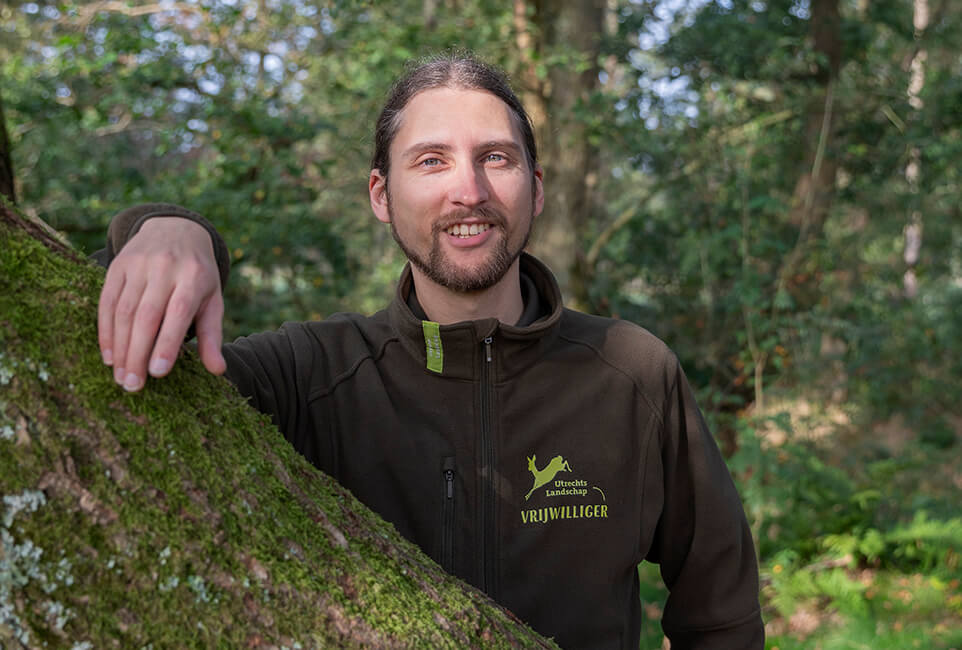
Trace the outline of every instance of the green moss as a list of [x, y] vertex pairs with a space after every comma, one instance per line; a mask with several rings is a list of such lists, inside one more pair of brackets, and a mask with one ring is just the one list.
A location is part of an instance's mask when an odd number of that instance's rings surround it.
[[546, 643], [475, 590], [450, 577], [327, 476], [320, 474], [291, 448], [265, 418], [249, 409], [227, 382], [209, 375], [188, 351], [165, 381], [151, 380], [140, 394], [127, 394], [115, 385], [96, 348], [96, 298], [104, 275], [100, 269], [53, 254], [19, 230], [0, 223], [0, 491], [4, 495], [0, 565], [0, 647], [17, 642], [32, 647], [110, 647], [196, 647], [258, 645], [309, 647], [392, 645], [435, 647], [540, 647]]

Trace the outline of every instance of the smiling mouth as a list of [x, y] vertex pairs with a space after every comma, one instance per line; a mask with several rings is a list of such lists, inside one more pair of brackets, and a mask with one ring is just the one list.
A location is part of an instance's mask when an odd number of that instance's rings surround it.
[[487, 231], [491, 226], [485, 223], [474, 223], [470, 224], [456, 224], [447, 228], [446, 231], [449, 235], [461, 238], [467, 238]]

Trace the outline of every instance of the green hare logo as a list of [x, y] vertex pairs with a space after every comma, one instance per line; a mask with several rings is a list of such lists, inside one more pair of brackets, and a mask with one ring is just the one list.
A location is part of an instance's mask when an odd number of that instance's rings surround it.
[[534, 476], [534, 484], [532, 488], [525, 497], [526, 502], [530, 498], [531, 494], [538, 488], [552, 481], [558, 472], [563, 471], [571, 471], [570, 467], [567, 461], [560, 455], [554, 457], [545, 468], [539, 470], [536, 465], [536, 454], [528, 458], [528, 468]]

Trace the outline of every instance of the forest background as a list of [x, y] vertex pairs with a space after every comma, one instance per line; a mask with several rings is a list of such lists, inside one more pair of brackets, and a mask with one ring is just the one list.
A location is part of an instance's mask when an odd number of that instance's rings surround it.
[[[390, 3], [292, 0], [195, 0], [147, 2], [6, 2], [0, 6], [0, 122], [9, 159], [0, 160], [0, 189], [87, 253], [102, 247], [111, 215], [139, 201], [172, 201], [199, 211], [215, 223], [231, 247], [234, 268], [227, 291], [227, 338], [343, 310], [373, 312], [387, 302], [402, 262], [388, 231], [372, 218], [366, 194], [373, 121], [391, 82], [412, 58], [451, 48], [468, 48], [507, 69], [533, 117], [545, 170], [547, 206], [537, 225], [531, 249], [555, 268], [570, 306], [639, 323], [667, 341], [680, 357], [741, 491], [760, 554], [763, 605], [770, 648], [962, 648], [962, 302], [962, 12], [954, 0], [513, 0], [396, 0]], [[664, 595], [656, 568], [641, 566], [645, 649], [663, 645], [658, 622]]]

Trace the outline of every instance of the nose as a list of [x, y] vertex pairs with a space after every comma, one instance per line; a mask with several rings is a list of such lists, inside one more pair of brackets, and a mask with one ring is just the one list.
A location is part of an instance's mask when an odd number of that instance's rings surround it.
[[451, 184], [448, 192], [450, 201], [454, 204], [468, 208], [474, 208], [489, 200], [489, 189], [488, 180], [481, 165], [469, 164], [457, 165], [451, 178]]

